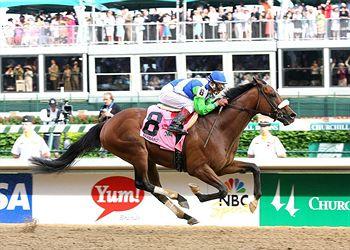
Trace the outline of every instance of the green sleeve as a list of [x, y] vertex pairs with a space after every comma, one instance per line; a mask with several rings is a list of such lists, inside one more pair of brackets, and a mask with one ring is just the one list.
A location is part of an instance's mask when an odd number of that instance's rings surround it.
[[200, 88], [198, 85], [197, 87], [193, 88], [192, 92], [195, 94], [194, 101], [194, 110], [200, 115], [206, 115], [212, 111], [217, 107], [217, 105], [211, 98], [207, 99], [204, 96], [198, 95], [198, 92]]

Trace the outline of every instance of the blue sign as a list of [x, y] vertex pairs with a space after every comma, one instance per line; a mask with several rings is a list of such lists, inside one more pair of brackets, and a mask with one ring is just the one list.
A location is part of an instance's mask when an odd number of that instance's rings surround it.
[[32, 192], [33, 188], [32, 181], [32, 174], [0, 174], [0, 223], [19, 223], [28, 222], [32, 221]]

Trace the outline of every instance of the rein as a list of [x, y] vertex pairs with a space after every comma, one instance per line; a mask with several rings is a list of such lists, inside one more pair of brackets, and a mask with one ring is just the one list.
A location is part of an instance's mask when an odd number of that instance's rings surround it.
[[[243, 107], [238, 105], [232, 104], [227, 104], [226, 107], [227, 107], [238, 110], [243, 112], [247, 112], [249, 114], [253, 116], [259, 113], [263, 115], [271, 117], [275, 119], [275, 120], [280, 117], [281, 117], [282, 113], [279, 108], [279, 107], [274, 104], [262, 90], [260, 86], [258, 85], [255, 86], [258, 88], [259, 95], [258, 96], [258, 101], [256, 107], [253, 109]], [[272, 109], [272, 112], [263, 112], [258, 110], [258, 108], [260, 104], [260, 96], [263, 95], [268, 103]], [[241, 95], [237, 97], [233, 100], [233, 101], [237, 100]]]

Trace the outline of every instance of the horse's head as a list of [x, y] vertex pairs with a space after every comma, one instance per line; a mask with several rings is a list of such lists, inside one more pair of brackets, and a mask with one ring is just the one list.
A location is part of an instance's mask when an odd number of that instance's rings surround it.
[[294, 122], [295, 118], [297, 114], [290, 108], [288, 100], [283, 100], [277, 92], [269, 85], [261, 79], [254, 78], [254, 83], [258, 89], [259, 93], [258, 102], [256, 109], [260, 114], [266, 115], [274, 119], [279, 121], [285, 125], [288, 125]]

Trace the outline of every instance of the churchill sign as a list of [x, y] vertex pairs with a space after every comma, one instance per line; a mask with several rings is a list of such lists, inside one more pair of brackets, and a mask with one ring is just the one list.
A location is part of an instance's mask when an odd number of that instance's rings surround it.
[[260, 205], [260, 225], [265, 226], [350, 226], [350, 185], [348, 185], [350, 178], [350, 174], [263, 174], [262, 179], [263, 186], [262, 187], [263, 196]]

